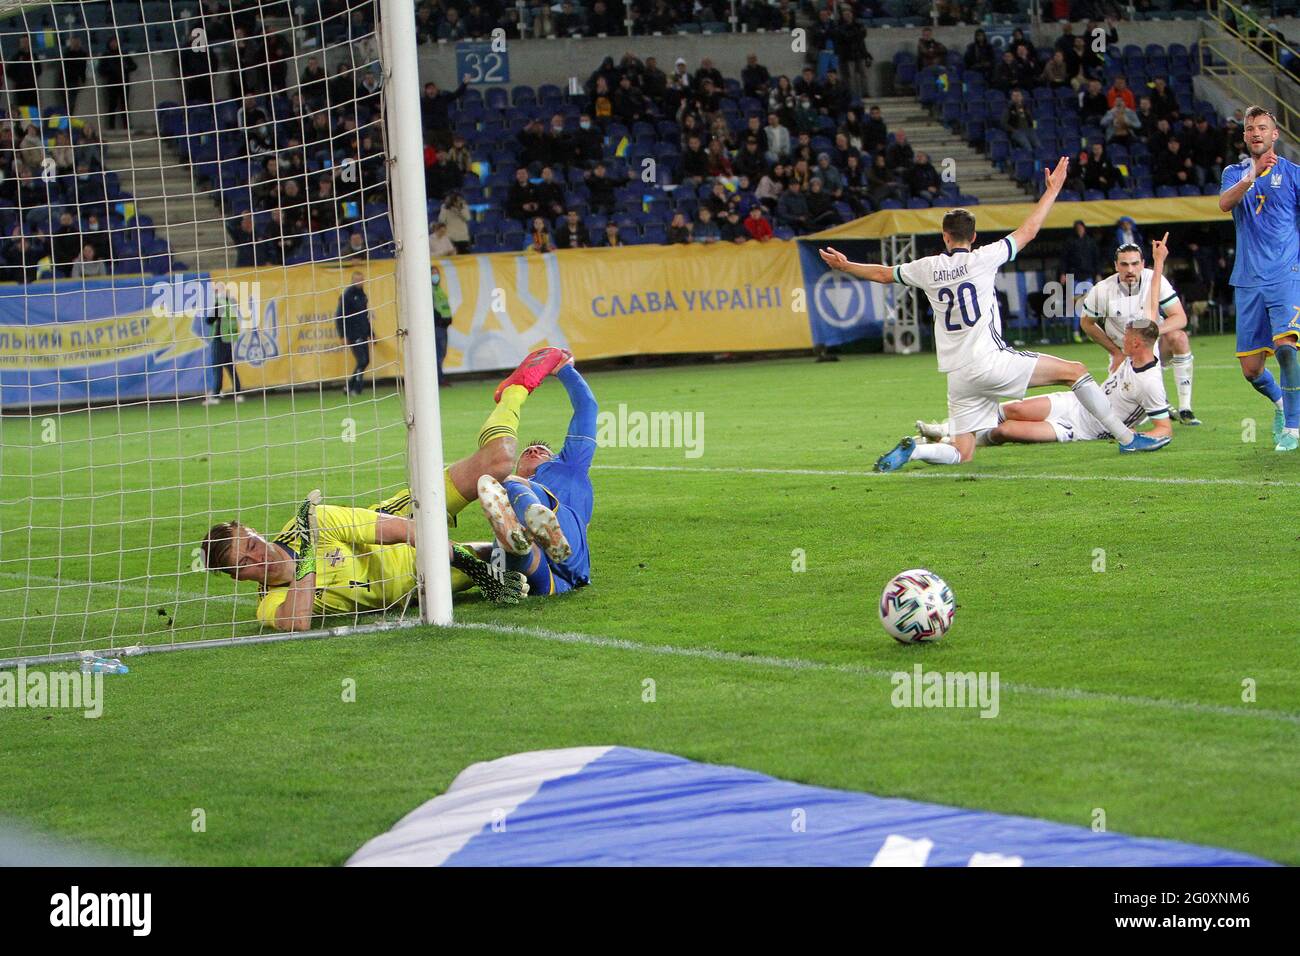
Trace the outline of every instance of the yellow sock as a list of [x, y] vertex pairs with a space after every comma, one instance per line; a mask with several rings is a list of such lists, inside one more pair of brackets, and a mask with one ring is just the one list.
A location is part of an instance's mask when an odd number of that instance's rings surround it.
[[528, 390], [521, 385], [512, 385], [505, 389], [499, 402], [487, 419], [478, 435], [478, 446], [481, 448], [490, 442], [503, 437], [517, 437], [517, 433], [522, 405], [529, 395]]

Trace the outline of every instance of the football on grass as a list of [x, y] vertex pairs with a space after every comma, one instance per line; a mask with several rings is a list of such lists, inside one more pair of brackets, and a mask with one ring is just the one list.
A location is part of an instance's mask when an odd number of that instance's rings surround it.
[[929, 570], [915, 569], [901, 572], [890, 581], [884, 590], [880, 604], [880, 619], [886, 631], [896, 640], [903, 643], [920, 643], [936, 641], [946, 633], [952, 624], [956, 608], [953, 592], [944, 580]]

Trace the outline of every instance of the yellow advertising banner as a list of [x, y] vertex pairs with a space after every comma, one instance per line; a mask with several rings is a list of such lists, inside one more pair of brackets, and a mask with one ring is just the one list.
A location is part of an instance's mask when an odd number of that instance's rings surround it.
[[569, 348], [579, 360], [634, 355], [811, 348], [811, 340], [796, 243], [774, 240], [764, 243], [652, 246], [567, 250], [545, 255], [531, 253], [458, 256], [438, 261], [454, 319], [445, 366], [447, 371], [474, 371], [510, 368], [531, 349], [547, 344]]

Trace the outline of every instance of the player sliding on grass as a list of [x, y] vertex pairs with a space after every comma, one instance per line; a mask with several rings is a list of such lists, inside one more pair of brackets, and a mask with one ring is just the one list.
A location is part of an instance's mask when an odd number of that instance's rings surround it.
[[[545, 442], [536, 442], [525, 448], [513, 473], [502, 482], [493, 475], [483, 475], [478, 484], [478, 497], [504, 553], [507, 568], [526, 575], [531, 595], [544, 596], [567, 592], [590, 583], [590, 560], [586, 530], [593, 514], [594, 494], [589, 471], [595, 452], [598, 405], [589, 386], [573, 366], [571, 354], [555, 373], [567, 392], [574, 411], [560, 453], [556, 456]], [[497, 396], [503, 399], [515, 386], [515, 373], [498, 388]]]
[[1193, 359], [1186, 331], [1187, 316], [1171, 283], [1155, 270], [1144, 268], [1142, 249], [1134, 243], [1125, 243], [1115, 251], [1115, 273], [1093, 286], [1086, 295], [1082, 306], [1081, 327], [1091, 339], [1106, 350], [1110, 357], [1109, 371], [1114, 371], [1125, 359], [1124, 343], [1128, 321], [1147, 315], [1148, 288], [1154, 280], [1159, 288], [1159, 311], [1154, 317], [1159, 332], [1157, 358], [1168, 356], [1174, 372], [1178, 404], [1177, 421], [1189, 426], [1201, 425], [1191, 408]]
[[[1243, 374], [1249, 383], [1275, 405], [1273, 433], [1276, 452], [1293, 452], [1300, 444], [1300, 272], [1300, 167], [1274, 152], [1280, 131], [1273, 113], [1254, 105], [1245, 111], [1244, 138], [1249, 157], [1223, 169], [1219, 208], [1231, 212], [1236, 229], [1236, 259], [1231, 277], [1237, 316], [1237, 354]], [[1281, 389], [1266, 367], [1267, 356], [1275, 353], [1280, 367]]]
[[972, 251], [976, 236], [974, 215], [963, 209], [950, 210], [942, 219], [943, 253], [893, 267], [852, 262], [831, 247], [819, 252], [829, 266], [866, 280], [886, 284], [895, 282], [923, 289], [932, 306], [939, 370], [948, 374], [948, 403], [953, 442], [918, 445], [912, 437], [906, 437], [876, 462], [875, 471], [895, 471], [914, 458], [936, 464], [957, 464], [973, 458], [976, 432], [995, 427], [1002, 398], [1022, 398], [1029, 387], [1059, 384], [1069, 385], [1081, 403], [1120, 443], [1121, 452], [1150, 451], [1160, 446], [1154, 439], [1135, 434], [1113, 411], [1105, 395], [1082, 363], [1008, 348], [999, 334], [1000, 322], [994, 284], [998, 268], [1013, 259], [1037, 235], [1067, 176], [1068, 160], [1063, 156], [1053, 170], [1045, 170], [1046, 188], [1030, 216], [1012, 235]]
[[[416, 588], [414, 523], [409, 517], [411, 506], [409, 491], [365, 509], [320, 505], [319, 492], [313, 492], [279, 534], [270, 540], [235, 520], [213, 526], [201, 545], [207, 569], [229, 574], [236, 581], [257, 581], [263, 594], [256, 613], [260, 621], [281, 630], [307, 630], [317, 615], [383, 610], [407, 599]], [[444, 469], [449, 526], [455, 526], [456, 516], [477, 497], [477, 484], [482, 475], [509, 475], [514, 462], [520, 410], [529, 393], [570, 355], [555, 348], [531, 353], [511, 378], [513, 387], [498, 391], [498, 403], [480, 431], [478, 451]], [[449, 550], [455, 591], [477, 585], [489, 601], [515, 603], [527, 593], [527, 582], [517, 572], [503, 572], [482, 560], [470, 549], [453, 543]]]
[[[1163, 378], [1155, 348], [1161, 334], [1158, 318], [1160, 313], [1160, 282], [1148, 282], [1148, 293], [1143, 314], [1128, 318], [1122, 338], [1123, 359], [1104, 382], [1103, 389], [1114, 413], [1131, 428], [1149, 418], [1155, 425], [1146, 435], [1164, 445], [1172, 438], [1172, 427]], [[994, 429], [978, 432], [976, 446], [1012, 443], [1069, 442], [1112, 438], [1105, 427], [1090, 414], [1073, 391], [1060, 391], [1001, 405], [1001, 422]], [[918, 423], [924, 440], [948, 442], [946, 423]], [[1154, 275], [1160, 278], [1167, 255], [1166, 239], [1153, 242]]]

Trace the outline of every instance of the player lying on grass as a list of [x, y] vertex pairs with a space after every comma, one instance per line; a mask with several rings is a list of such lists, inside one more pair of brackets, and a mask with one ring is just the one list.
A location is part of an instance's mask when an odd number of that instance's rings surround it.
[[[1124, 342], [1128, 321], [1148, 315], [1148, 288], [1153, 281], [1154, 270], [1145, 268], [1141, 248], [1133, 243], [1125, 243], [1115, 251], [1115, 273], [1093, 286], [1084, 298], [1081, 319], [1082, 330], [1110, 355], [1109, 371], [1114, 372], [1125, 359]], [[1155, 318], [1159, 332], [1157, 359], [1168, 358], [1174, 372], [1178, 405], [1177, 420], [1184, 425], [1192, 426], [1202, 424], [1191, 409], [1193, 359], [1186, 331], [1187, 317], [1176, 292], [1167, 277], [1159, 276], [1159, 313]]]
[[[1172, 439], [1172, 427], [1162, 374], [1155, 350], [1161, 334], [1158, 318], [1160, 311], [1160, 283], [1149, 282], [1145, 313], [1128, 319], [1122, 339], [1123, 358], [1104, 382], [1103, 389], [1115, 414], [1131, 428], [1149, 419], [1155, 424], [1145, 434], [1162, 447]], [[976, 445], [1085, 441], [1111, 438], [1105, 427], [1090, 414], [1073, 391], [1060, 391], [1001, 405], [1001, 422], [996, 427], [976, 434]], [[917, 422], [922, 436], [918, 441], [948, 442], [946, 424]], [[1167, 253], [1166, 239], [1153, 242], [1154, 275], [1161, 276]]]
[[505, 566], [526, 576], [532, 596], [560, 594], [590, 583], [590, 561], [587, 532], [594, 508], [594, 493], [589, 473], [596, 446], [597, 402], [590, 388], [573, 365], [571, 355], [555, 374], [568, 393], [573, 410], [565, 441], [557, 456], [545, 442], [534, 442], [524, 449], [514, 471], [502, 482], [492, 475], [483, 475], [478, 486], [478, 497], [505, 557]]
[[[1219, 208], [1232, 214], [1236, 232], [1236, 259], [1229, 283], [1233, 286], [1237, 328], [1236, 353], [1245, 379], [1275, 405], [1273, 433], [1276, 452], [1294, 452], [1300, 445], [1300, 314], [1300, 167], [1274, 152], [1280, 132], [1275, 116], [1267, 110], [1253, 105], [1246, 110], [1243, 135], [1248, 157], [1227, 167], [1222, 172]], [[1267, 357], [1275, 353], [1280, 368], [1281, 388], [1266, 367]]]
[[[402, 492], [384, 502], [363, 509], [321, 505], [318, 493], [307, 500], [279, 534], [270, 540], [236, 520], [215, 525], [201, 544], [207, 569], [226, 573], [238, 581], [256, 581], [263, 594], [256, 613], [260, 621], [281, 630], [308, 630], [316, 615], [383, 610], [407, 599], [416, 588], [414, 522], [409, 518], [411, 503], [409, 492]], [[529, 393], [570, 355], [557, 349], [544, 349], [530, 354], [497, 393], [497, 404], [480, 431], [478, 451], [450, 465], [444, 472], [449, 526], [455, 526], [456, 516], [476, 498], [479, 478], [484, 475], [508, 476], [514, 466], [520, 410]], [[452, 544], [449, 555], [453, 568], [453, 590], [477, 585], [488, 600], [513, 604], [528, 592], [525, 579], [515, 572], [503, 572], [480, 559], [470, 548]]]
[[1082, 363], [1009, 348], [998, 333], [1001, 325], [994, 285], [999, 266], [1011, 261], [1037, 235], [1067, 176], [1068, 160], [1063, 156], [1054, 169], [1045, 170], [1046, 189], [1028, 218], [1013, 233], [996, 242], [973, 250], [976, 235], [974, 215], [965, 209], [950, 210], [941, 220], [945, 252], [893, 267], [852, 262], [831, 247], [819, 252], [827, 265], [869, 281], [908, 285], [924, 290], [932, 308], [939, 370], [948, 375], [948, 416], [952, 429], [952, 443], [917, 444], [911, 436], [904, 438], [875, 464], [875, 471], [897, 471], [913, 457], [936, 464], [957, 464], [973, 458], [976, 433], [996, 426], [1001, 399], [1022, 399], [1029, 387], [1062, 384], [1069, 385], [1085, 408], [1119, 439], [1122, 451], [1147, 451], [1157, 447], [1153, 439], [1135, 433], [1113, 412], [1105, 395]]

